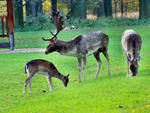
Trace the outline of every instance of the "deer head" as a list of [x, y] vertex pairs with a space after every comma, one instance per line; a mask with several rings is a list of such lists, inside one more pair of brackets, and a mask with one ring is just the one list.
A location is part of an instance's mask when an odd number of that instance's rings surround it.
[[67, 87], [67, 85], [69, 81], [69, 74], [66, 75], [68, 76], [64, 76], [63, 81], [64, 86]]
[[51, 18], [52, 16], [52, 20], [56, 28], [56, 33], [54, 34], [51, 30], [50, 33], [51, 33], [53, 37], [52, 37], [48, 39], [46, 39], [43, 37], [41, 38], [45, 41], [49, 41], [49, 44], [47, 48], [48, 48], [52, 47], [57, 40], [57, 36], [60, 31], [64, 28], [64, 21], [62, 19], [63, 17], [59, 15], [59, 12], [55, 13], [57, 14], [52, 14]]
[[130, 62], [130, 69], [133, 75], [133, 76], [137, 75], [138, 71], [138, 62], [136, 58], [134, 59]]
[[138, 58], [134, 55], [135, 56], [132, 55], [131, 57], [131, 54], [128, 54], [127, 57], [127, 59], [130, 65], [130, 69], [132, 73], [133, 76], [137, 75], [138, 65]]

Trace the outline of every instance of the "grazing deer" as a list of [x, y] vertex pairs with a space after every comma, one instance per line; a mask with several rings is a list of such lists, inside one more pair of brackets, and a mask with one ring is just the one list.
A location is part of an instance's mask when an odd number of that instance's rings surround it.
[[24, 91], [23, 93], [27, 92], [26, 91], [27, 84], [29, 83], [30, 92], [31, 94], [31, 81], [35, 74], [37, 74], [37, 73], [46, 75], [50, 89], [51, 92], [52, 90], [51, 76], [52, 77], [54, 77], [60, 79], [63, 83], [66, 88], [69, 81], [69, 74], [66, 76], [62, 75], [56, 68], [52, 63], [45, 60], [40, 59], [36, 59], [36, 60], [29, 61], [25, 66], [25, 73], [29, 74], [28, 75], [28, 77], [25, 81], [24, 87]]
[[[121, 42], [123, 50], [126, 56], [127, 60], [127, 75], [128, 77], [132, 76], [136, 76], [138, 72], [138, 59], [140, 58], [139, 54], [141, 49], [142, 41], [140, 36], [133, 30], [127, 30], [123, 33]], [[132, 72], [129, 72], [129, 68], [130, 70]]]
[[64, 21], [63, 23], [62, 18], [62, 17], [57, 14], [58, 15], [52, 15], [52, 19], [54, 22], [55, 26], [57, 29], [57, 30], [56, 34], [50, 33], [54, 36], [53, 37], [49, 39], [44, 39], [43, 37], [41, 38], [45, 41], [49, 41], [49, 44], [46, 49], [45, 54], [48, 54], [56, 51], [62, 55], [71, 56], [77, 57], [79, 65], [79, 82], [81, 82], [81, 68], [83, 65], [84, 80], [86, 80], [86, 74], [85, 70], [86, 66], [86, 57], [92, 54], [93, 54], [96, 59], [98, 63], [98, 68], [96, 74], [96, 76], [97, 78], [100, 70], [101, 64], [101, 60], [99, 56], [100, 53], [102, 52], [106, 58], [107, 59], [108, 67], [108, 75], [110, 75], [109, 57], [108, 56], [107, 50], [109, 39], [107, 35], [100, 31], [95, 31], [90, 33], [77, 36], [76, 38], [70, 41], [66, 42], [59, 40], [57, 40], [57, 35], [63, 28]]

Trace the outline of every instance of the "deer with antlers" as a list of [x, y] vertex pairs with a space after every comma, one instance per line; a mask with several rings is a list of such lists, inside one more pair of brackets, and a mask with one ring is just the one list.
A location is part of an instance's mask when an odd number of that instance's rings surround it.
[[86, 65], [86, 57], [93, 54], [96, 59], [98, 63], [98, 67], [97, 69], [96, 76], [97, 78], [100, 70], [101, 64], [101, 60], [99, 56], [100, 53], [102, 52], [106, 58], [107, 59], [108, 71], [108, 75], [110, 75], [110, 70], [109, 57], [107, 51], [109, 39], [107, 35], [100, 31], [97, 31], [91, 32], [87, 34], [80, 35], [73, 39], [73, 40], [66, 42], [59, 40], [57, 40], [57, 36], [60, 31], [63, 30], [64, 26], [64, 21], [62, 20], [62, 16], [59, 15], [59, 13], [55, 14], [57, 15], [52, 15], [52, 19], [57, 30], [57, 31], [55, 34], [51, 32], [51, 33], [53, 36], [52, 38], [46, 39], [42, 37], [43, 40], [45, 41], [49, 41], [49, 44], [46, 49], [45, 53], [46, 55], [50, 53], [55, 52], [55, 51], [61, 54], [61, 55], [72, 56], [77, 57], [79, 66], [79, 82], [81, 82], [81, 68], [83, 68], [84, 78], [85, 81], [86, 79], [86, 71], [85, 73]]

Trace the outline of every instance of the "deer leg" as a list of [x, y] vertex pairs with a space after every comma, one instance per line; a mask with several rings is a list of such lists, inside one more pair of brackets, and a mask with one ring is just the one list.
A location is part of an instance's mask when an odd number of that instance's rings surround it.
[[107, 49], [103, 51], [104, 56], [106, 57], [108, 69], [108, 76], [110, 76], [110, 68], [109, 57], [107, 51]]
[[84, 76], [84, 80], [86, 80], [86, 70], [85, 72], [86, 68], [86, 56], [84, 56], [83, 59], [83, 70]]
[[96, 78], [97, 78], [101, 67], [101, 60], [99, 56], [99, 52], [98, 51], [94, 53], [94, 57], [95, 57], [98, 63], [98, 66], [96, 74]]
[[129, 77], [129, 62], [127, 58], [127, 77]]
[[29, 75], [27, 79], [25, 80], [24, 89], [23, 93], [27, 92], [26, 91], [26, 89], [27, 85], [32, 77], [32, 76]]
[[131, 77], [132, 75], [131, 71], [130, 70], [130, 64], [128, 58], [127, 60], [127, 77]]
[[130, 67], [129, 67], [130, 55], [129, 57], [127, 53], [125, 53], [127, 62], [127, 72], [126, 76], [129, 77], [130, 77], [130, 69], [129, 71]]
[[47, 78], [49, 86], [49, 90], [51, 93], [53, 89], [52, 86], [51, 77], [49, 76], [47, 76]]
[[32, 93], [31, 86], [32, 79], [33, 75], [29, 81], [29, 85], [30, 93]]
[[80, 58], [78, 58], [79, 70], [79, 84], [81, 81], [81, 71], [82, 63], [82, 59]]

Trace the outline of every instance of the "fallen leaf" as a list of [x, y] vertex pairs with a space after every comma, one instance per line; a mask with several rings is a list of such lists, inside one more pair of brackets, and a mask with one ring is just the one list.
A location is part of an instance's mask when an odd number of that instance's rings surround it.
[[115, 70], [118, 70], [118, 68], [119, 67], [115, 66]]

